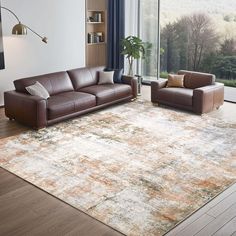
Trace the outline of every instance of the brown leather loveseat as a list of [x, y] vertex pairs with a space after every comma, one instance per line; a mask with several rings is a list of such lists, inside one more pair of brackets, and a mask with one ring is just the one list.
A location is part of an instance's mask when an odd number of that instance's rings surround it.
[[[95, 67], [93, 68], [82, 68], [61, 72], [43, 75], [14, 81], [15, 91], [4, 92], [5, 112], [6, 116], [10, 119], [14, 119], [19, 122], [34, 128], [39, 129], [70, 118], [116, 103], [123, 101], [129, 101], [137, 96], [137, 85], [136, 80], [132, 77], [126, 76], [122, 76], [122, 83], [106, 84], [98, 85], [98, 81], [99, 71], [103, 71], [105, 67]], [[42, 84], [50, 94], [50, 96], [47, 100], [37, 96], [33, 96], [28, 93], [25, 88], [35, 83], [37, 81]]]
[[220, 83], [215, 83], [215, 76], [211, 74], [187, 71], [182, 70], [177, 73], [180, 75], [184, 75], [184, 88], [167, 87], [167, 79], [160, 79], [156, 81], [151, 82], [151, 101], [155, 103], [167, 105], [186, 110], [192, 111], [198, 114], [206, 113], [211, 111], [216, 108], [218, 109], [224, 102], [224, 85]]

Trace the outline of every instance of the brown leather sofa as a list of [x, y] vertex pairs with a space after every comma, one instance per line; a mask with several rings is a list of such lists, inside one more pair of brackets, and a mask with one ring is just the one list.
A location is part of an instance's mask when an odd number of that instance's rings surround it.
[[[98, 85], [98, 77], [99, 71], [103, 71], [105, 67], [96, 67], [92, 68], [82, 68], [61, 72], [43, 75], [14, 81], [15, 91], [4, 92], [5, 114], [10, 119], [14, 119], [21, 123], [34, 128], [39, 129], [73, 117], [105, 107], [112, 104], [124, 101], [129, 101], [137, 96], [137, 82], [133, 77], [125, 76], [122, 77], [122, 83], [108, 84]], [[37, 81], [39, 82], [45, 87], [51, 96], [46, 100], [40, 97], [31, 95], [26, 91], [25, 87], [29, 86], [35, 83]]]
[[215, 83], [215, 76], [211, 74], [188, 71], [182, 70], [178, 72], [179, 76], [184, 74], [184, 88], [167, 87], [167, 79], [160, 79], [156, 81], [151, 82], [151, 102], [155, 103], [167, 105], [178, 108], [187, 110], [192, 111], [198, 114], [206, 113], [211, 111], [216, 108], [218, 109], [224, 102], [224, 85], [220, 83]]

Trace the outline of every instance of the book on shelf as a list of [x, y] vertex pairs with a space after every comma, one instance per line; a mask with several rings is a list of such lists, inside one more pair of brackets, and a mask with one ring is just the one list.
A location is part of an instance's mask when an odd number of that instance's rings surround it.
[[97, 22], [102, 22], [102, 13], [100, 12], [96, 12], [94, 15], [94, 21]]
[[88, 43], [91, 44], [96, 43], [100, 43], [104, 42], [103, 33], [101, 32], [90, 32], [92, 33], [88, 33]]
[[100, 12], [96, 12], [92, 15], [94, 16], [90, 16], [87, 18], [87, 22], [96, 23], [101, 23], [102, 21], [102, 13]]

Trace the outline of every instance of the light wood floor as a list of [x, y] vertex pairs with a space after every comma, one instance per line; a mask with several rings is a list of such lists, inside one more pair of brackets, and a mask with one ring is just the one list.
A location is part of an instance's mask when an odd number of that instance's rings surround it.
[[173, 229], [170, 233], [166, 234], [166, 236], [208, 236], [212, 235], [217, 236], [236, 236], [236, 184], [235, 184], [229, 188], [205, 206], [203, 207], [190, 217]]
[[234, 87], [225, 87], [225, 99], [226, 101], [230, 101], [236, 103], [236, 88]]
[[0, 236], [20, 236], [27, 235], [32, 236], [36, 235], [49, 236], [61, 236], [65, 235], [86, 236], [92, 236], [96, 235], [101, 236], [120, 236], [121, 234], [94, 219], [80, 211], [66, 204], [52, 196], [39, 189], [19, 178], [0, 168]]
[[[123, 235], [80, 211], [72, 207], [12, 174], [0, 168], [0, 235], [9, 236], [33, 235], [55, 236], [59, 235], [98, 236], [117, 236]], [[236, 184], [235, 184], [210, 202], [167, 234], [167, 236], [194, 236], [192, 235], [203, 236], [213, 235], [218, 236], [236, 236]], [[9, 137], [23, 132], [29, 129], [9, 120], [4, 115], [4, 109], [0, 109], [0, 138]], [[220, 118], [232, 122], [236, 122], [236, 104], [226, 103], [221, 109], [210, 114], [211, 116]], [[144, 85], [142, 93], [142, 97], [150, 100], [150, 87]], [[162, 109], [171, 109], [164, 107]]]

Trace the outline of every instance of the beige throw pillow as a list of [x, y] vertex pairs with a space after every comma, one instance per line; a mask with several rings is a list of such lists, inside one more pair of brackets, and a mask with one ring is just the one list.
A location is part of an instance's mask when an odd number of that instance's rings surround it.
[[36, 83], [32, 85], [25, 88], [30, 94], [34, 96], [38, 96], [44, 98], [44, 99], [48, 99], [50, 96], [48, 92], [44, 87], [42, 84], [37, 81]]
[[184, 86], [184, 75], [179, 75], [169, 74], [168, 76], [168, 80], [167, 87], [178, 87], [183, 88]]
[[100, 71], [99, 74], [99, 81], [98, 83], [99, 85], [104, 84], [114, 84], [113, 78], [114, 74], [114, 71]]

